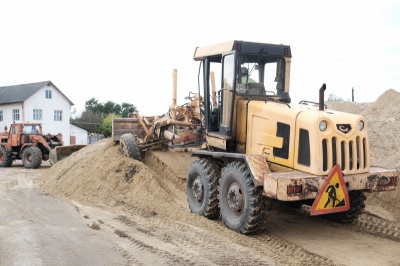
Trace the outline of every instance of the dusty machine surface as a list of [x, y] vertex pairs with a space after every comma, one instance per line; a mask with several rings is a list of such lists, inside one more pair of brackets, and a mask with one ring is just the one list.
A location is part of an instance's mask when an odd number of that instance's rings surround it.
[[194, 60], [200, 62], [199, 91], [186, 106], [176, 106], [176, 86], [174, 86], [174, 94], [170, 112], [160, 117], [142, 117], [134, 113], [130, 119], [114, 120], [113, 135], [120, 144], [121, 152], [130, 157], [140, 159], [144, 151], [153, 148], [179, 146], [198, 158], [187, 171], [187, 198], [190, 210], [194, 213], [213, 219], [221, 218], [227, 227], [239, 233], [251, 233], [260, 228], [274, 202], [280, 201], [295, 206], [310, 205], [310, 215], [317, 215], [341, 223], [350, 222], [357, 218], [364, 208], [365, 192], [393, 191], [398, 183], [398, 171], [370, 166], [368, 131], [365, 118], [361, 116], [327, 109], [324, 103], [325, 84], [319, 89], [319, 102], [302, 101], [293, 104], [289, 95], [290, 85], [291, 46], [239, 41], [232, 41], [195, 49]]
[[0, 135], [0, 167], [8, 167], [12, 165], [13, 160], [17, 159], [21, 159], [25, 168], [38, 168], [41, 164], [43, 160], [49, 160], [51, 164], [54, 164], [60, 160], [67, 157], [74, 152], [85, 146], [86, 145], [79, 145], [63, 146], [62, 135], [57, 135], [43, 134], [41, 123], [12, 123], [8, 132], [6, 127], [4, 133]]

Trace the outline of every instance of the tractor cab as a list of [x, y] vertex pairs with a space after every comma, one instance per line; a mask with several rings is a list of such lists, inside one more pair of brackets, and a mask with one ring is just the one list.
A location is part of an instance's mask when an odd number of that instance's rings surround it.
[[204, 97], [204, 103], [205, 127], [207, 135], [207, 142], [214, 147], [224, 150], [234, 151], [236, 134], [239, 127], [245, 127], [245, 122], [234, 119], [244, 106], [239, 105], [241, 100], [251, 101], [255, 100], [266, 101], [290, 102], [289, 94], [291, 53], [290, 46], [239, 41], [232, 41], [195, 49], [194, 60], [201, 61], [202, 72], [198, 74], [203, 76], [199, 79], [201, 83], [199, 87], [203, 87]]
[[12, 146], [18, 146], [24, 143], [29, 143], [30, 141], [30, 135], [41, 135], [42, 133], [42, 127], [40, 123], [13, 123], [15, 124], [11, 124], [9, 132], [9, 142], [10, 142]]

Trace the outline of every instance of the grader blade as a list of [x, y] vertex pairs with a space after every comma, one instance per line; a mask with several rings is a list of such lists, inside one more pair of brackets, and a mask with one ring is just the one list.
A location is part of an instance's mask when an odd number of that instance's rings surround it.
[[68, 146], [60, 146], [56, 147], [50, 151], [49, 158], [49, 162], [53, 165], [59, 161], [66, 158], [75, 152], [86, 146], [87, 145], [72, 145]]

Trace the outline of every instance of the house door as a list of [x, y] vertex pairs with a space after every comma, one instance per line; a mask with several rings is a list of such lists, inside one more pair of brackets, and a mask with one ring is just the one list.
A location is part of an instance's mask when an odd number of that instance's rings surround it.
[[75, 145], [76, 143], [76, 136], [70, 136], [70, 145]]

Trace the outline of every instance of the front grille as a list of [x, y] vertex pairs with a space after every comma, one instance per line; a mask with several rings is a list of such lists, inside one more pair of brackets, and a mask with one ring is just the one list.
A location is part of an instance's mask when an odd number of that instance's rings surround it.
[[335, 136], [329, 139], [323, 139], [321, 144], [322, 146], [323, 159], [322, 166], [323, 171], [329, 171], [334, 165], [339, 164], [344, 174], [348, 174], [364, 172], [369, 169], [369, 163], [367, 157], [367, 139], [362, 137], [358, 136], [349, 140], [347, 139], [341, 139]]

